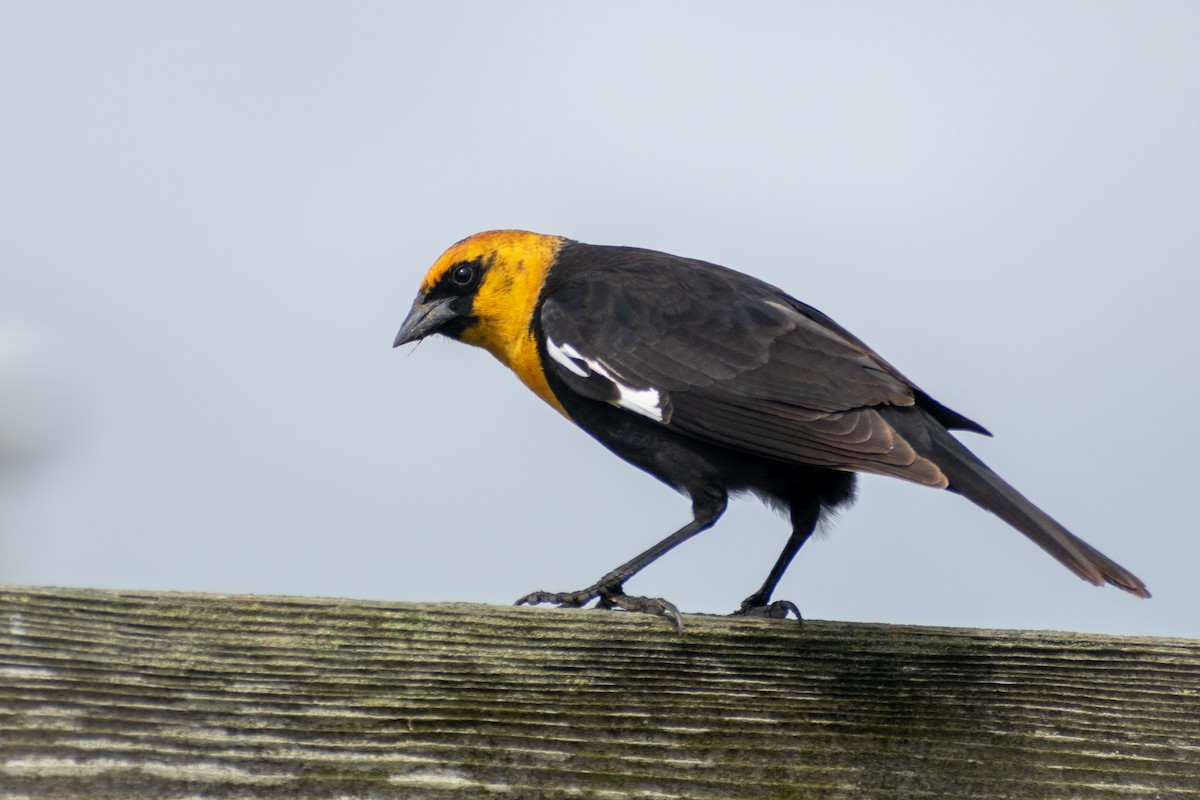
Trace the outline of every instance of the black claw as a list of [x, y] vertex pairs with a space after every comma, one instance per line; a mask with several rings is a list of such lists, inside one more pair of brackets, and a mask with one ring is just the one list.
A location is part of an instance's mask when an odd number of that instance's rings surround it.
[[683, 630], [683, 625], [682, 616], [676, 605], [664, 600], [665, 607], [663, 611], [664, 615], [670, 615], [674, 624], [677, 634], [682, 634]]
[[790, 613], [794, 615], [798, 622], [803, 622], [803, 618], [797, 606], [789, 601], [776, 601], [766, 605], [756, 603], [753, 597], [743, 602], [738, 610], [732, 615], [737, 616], [751, 616], [778, 619], [786, 619]]

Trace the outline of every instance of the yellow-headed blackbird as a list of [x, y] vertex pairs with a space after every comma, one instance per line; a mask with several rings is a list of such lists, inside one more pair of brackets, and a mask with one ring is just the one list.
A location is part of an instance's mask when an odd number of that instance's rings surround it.
[[937, 402], [866, 345], [828, 317], [769, 284], [721, 266], [644, 249], [590, 245], [555, 236], [508, 230], [479, 233], [452, 246], [432, 265], [395, 340], [396, 346], [438, 333], [488, 350], [541, 398], [620, 457], [691, 497], [693, 521], [583, 590], [563, 593], [535, 592], [517, 602], [580, 606], [596, 598], [601, 606], [679, 615], [667, 601], [624, 595], [623, 582], [672, 548], [714, 524], [724, 511], [729, 492], [750, 492], [790, 514], [793, 532], [762, 586], [743, 602], [738, 613], [783, 616], [795, 606], [770, 600], [778, 581], [823, 514], [852, 501], [856, 471], [887, 475], [960, 494], [1014, 526], [1081, 578], [1098, 585], [1108, 582], [1143, 598], [1150, 595], [1140, 579], [1074, 535], [1016, 491], [948, 432], [956, 429], [988, 434], [983, 427]]

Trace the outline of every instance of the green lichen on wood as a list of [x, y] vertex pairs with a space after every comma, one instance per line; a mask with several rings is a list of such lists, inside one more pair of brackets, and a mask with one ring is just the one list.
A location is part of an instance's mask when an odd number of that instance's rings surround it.
[[308, 599], [12, 588], [0, 593], [0, 795], [39, 797], [471, 797], [892, 798], [907, 797], [1200, 797], [1200, 642], [1037, 632], [985, 631], [688, 616], [682, 636], [661, 619], [630, 614], [449, 604], [398, 604]]

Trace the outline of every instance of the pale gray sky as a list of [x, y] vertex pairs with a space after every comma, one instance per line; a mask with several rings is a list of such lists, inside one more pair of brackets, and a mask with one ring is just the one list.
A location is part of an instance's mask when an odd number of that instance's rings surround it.
[[[689, 503], [575, 431], [484, 353], [438, 340], [398, 353], [389, 346], [425, 268], [453, 241], [484, 228], [521, 227], [597, 243], [648, 246], [756, 273], [833, 316], [945, 403], [990, 427], [996, 439], [970, 438], [979, 455], [1066, 525], [1148, 581], [1153, 601], [1086, 586], [1018, 534], [960, 498], [883, 479], [864, 479], [858, 504], [804, 550], [779, 590], [814, 618], [1200, 636], [1200, 543], [1195, 524], [1197, 362], [1200, 234], [1200, 6], [1187, 2], [1087, 3], [562, 3], [0, 2], [0, 444], [24, 454], [0, 465], [0, 577], [4, 582], [506, 603], [533, 589], [576, 590], [684, 523]], [[714, 529], [648, 569], [628, 589], [668, 597], [686, 611], [727, 612], [760, 583], [788, 532], [783, 519], [743, 500]]]

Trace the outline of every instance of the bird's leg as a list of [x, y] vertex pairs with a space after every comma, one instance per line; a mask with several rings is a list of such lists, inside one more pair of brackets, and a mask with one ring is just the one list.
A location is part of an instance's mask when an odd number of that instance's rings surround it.
[[703, 494], [693, 495], [693, 520], [652, 547], [607, 574], [590, 587], [576, 592], [553, 593], [542, 591], [533, 592], [516, 601], [516, 605], [550, 603], [561, 606], [580, 607], [594, 599], [598, 599], [597, 608], [610, 609], [619, 608], [624, 610], [668, 616], [673, 619], [678, 629], [683, 629], [679, 610], [670, 602], [663, 599], [625, 595], [623, 587], [624, 582], [676, 546], [713, 525], [725, 510], [727, 499], [725, 491], [714, 489]]
[[733, 615], [760, 616], [775, 618], [786, 618], [790, 612], [799, 620], [803, 620], [801, 614], [795, 603], [788, 601], [769, 602], [775, 588], [800, 548], [812, 534], [819, 518], [821, 507], [820, 501], [814, 500], [807, 503], [793, 505], [791, 514], [793, 529], [784, 548], [760, 589], [745, 599]]

